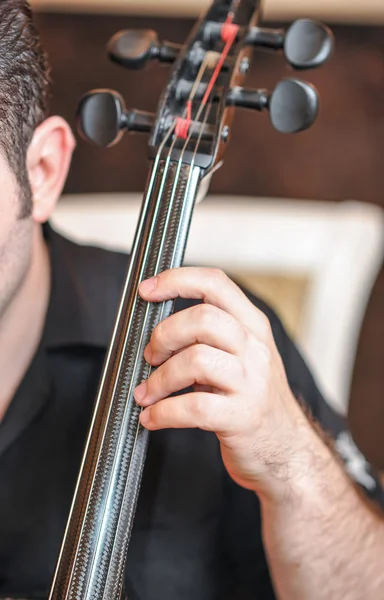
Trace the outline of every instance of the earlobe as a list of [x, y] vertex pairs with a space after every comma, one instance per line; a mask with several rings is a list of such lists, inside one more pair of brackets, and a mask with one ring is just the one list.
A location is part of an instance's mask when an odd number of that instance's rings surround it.
[[27, 170], [33, 198], [33, 217], [36, 222], [42, 223], [48, 220], [62, 192], [69, 169], [72, 155], [75, 145], [75, 139], [69, 126], [65, 120], [60, 117], [54, 116], [45, 120], [35, 131], [27, 153]]

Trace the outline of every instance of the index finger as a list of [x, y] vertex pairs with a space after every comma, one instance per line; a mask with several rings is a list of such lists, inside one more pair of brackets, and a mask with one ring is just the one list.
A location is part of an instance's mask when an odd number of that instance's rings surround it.
[[159, 302], [177, 298], [197, 299], [223, 310], [234, 317], [256, 335], [264, 337], [270, 333], [270, 326], [267, 317], [251, 303], [241, 290], [223, 271], [216, 269], [193, 267], [182, 267], [165, 271], [152, 278], [141, 283], [139, 287], [139, 293], [143, 299], [152, 302]]

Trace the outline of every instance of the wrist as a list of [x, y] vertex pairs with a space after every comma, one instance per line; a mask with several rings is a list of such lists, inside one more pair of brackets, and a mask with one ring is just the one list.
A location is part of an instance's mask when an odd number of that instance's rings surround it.
[[298, 406], [298, 413], [294, 422], [294, 431], [285, 445], [285, 451], [281, 458], [279, 472], [271, 473], [262, 489], [254, 489], [259, 498], [264, 509], [276, 509], [282, 506], [291, 508], [298, 507], [304, 502], [316, 502], [324, 493], [328, 493], [328, 486], [336, 482], [338, 488], [347, 486], [347, 481], [345, 476], [327, 444], [321, 437]]

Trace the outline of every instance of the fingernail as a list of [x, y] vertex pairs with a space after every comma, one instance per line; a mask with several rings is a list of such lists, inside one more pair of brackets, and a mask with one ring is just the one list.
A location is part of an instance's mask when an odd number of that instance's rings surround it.
[[152, 357], [152, 353], [151, 344], [149, 343], [146, 347], [144, 351], [144, 357], [147, 362], [150, 362]]
[[146, 396], [147, 392], [147, 382], [145, 381], [139, 385], [134, 391], [134, 395], [135, 399], [138, 403], [142, 402]]
[[144, 281], [140, 284], [140, 291], [146, 295], [150, 294], [151, 293], [156, 289], [158, 282], [158, 277], [156, 276]]
[[150, 422], [151, 418], [151, 410], [149, 406], [148, 408], [147, 408], [141, 412], [140, 419], [142, 425], [144, 426], [148, 424]]

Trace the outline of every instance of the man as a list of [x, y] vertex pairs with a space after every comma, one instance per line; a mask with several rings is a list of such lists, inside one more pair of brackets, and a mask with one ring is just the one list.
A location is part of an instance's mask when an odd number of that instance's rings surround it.
[[[142, 423], [152, 434], [127, 565], [126, 584], [129, 599], [207, 599], [355, 600], [384, 598], [384, 575], [380, 564], [384, 543], [383, 522], [364, 504], [303, 407], [340, 441], [347, 435], [343, 424], [324, 402], [305, 365], [274, 314], [261, 301], [248, 297], [219, 271], [202, 269], [182, 269], [164, 273], [141, 286], [140, 293], [148, 302], [180, 297], [176, 313], [156, 329], [146, 350], [146, 360], [159, 368], [135, 392], [137, 402], [143, 406]], [[0, 596], [47, 598], [66, 522], [100, 374], [112, 327], [127, 261], [124, 256], [92, 248], [82, 248], [58, 236], [46, 224], [63, 189], [75, 141], [67, 124], [59, 117], [47, 118], [48, 68], [26, 5], [22, 0], [3, 0], [0, 5], [0, 376]], [[364, 460], [360, 481], [373, 499], [380, 499], [380, 489]], [[169, 398], [172, 393], [194, 385], [189, 393]]]

